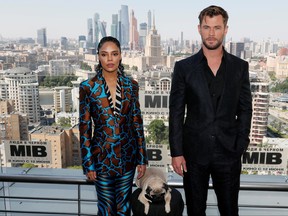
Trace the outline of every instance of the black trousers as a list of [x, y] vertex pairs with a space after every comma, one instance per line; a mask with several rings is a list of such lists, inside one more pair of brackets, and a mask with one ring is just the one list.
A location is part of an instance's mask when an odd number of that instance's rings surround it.
[[209, 179], [211, 175], [214, 190], [217, 198], [218, 206], [219, 211], [221, 216], [238, 216], [238, 197], [240, 184], [241, 164], [241, 157], [231, 153], [227, 154], [226, 150], [218, 146], [213, 154], [213, 156], [209, 164], [205, 165], [201, 165], [196, 163], [190, 162], [186, 160], [187, 166], [187, 171], [184, 175], [183, 181], [186, 199], [187, 209], [188, 216], [205, 216], [207, 198], [209, 183]]

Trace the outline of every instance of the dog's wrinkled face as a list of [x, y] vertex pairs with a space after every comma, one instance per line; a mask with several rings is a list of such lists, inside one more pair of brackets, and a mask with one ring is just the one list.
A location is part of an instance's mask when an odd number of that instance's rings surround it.
[[148, 184], [145, 193], [145, 197], [150, 200], [153, 201], [159, 201], [164, 200], [164, 197], [168, 189], [168, 185], [165, 182], [161, 181], [157, 180], [159, 181], [151, 181], [149, 185]]

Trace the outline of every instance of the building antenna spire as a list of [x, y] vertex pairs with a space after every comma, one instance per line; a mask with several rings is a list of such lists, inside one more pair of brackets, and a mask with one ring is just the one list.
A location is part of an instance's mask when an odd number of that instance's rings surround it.
[[156, 28], [155, 23], [155, 11], [153, 9], [153, 30], [157, 29]]

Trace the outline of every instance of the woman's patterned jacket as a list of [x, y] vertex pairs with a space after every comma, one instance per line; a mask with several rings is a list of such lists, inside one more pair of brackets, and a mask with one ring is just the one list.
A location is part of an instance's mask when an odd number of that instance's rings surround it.
[[142, 165], [147, 164], [147, 160], [145, 142], [143, 131], [143, 121], [141, 115], [138, 93], [139, 88], [137, 82], [119, 73], [118, 74], [119, 81], [121, 88], [121, 110], [119, 115], [114, 115], [113, 111], [110, 105], [104, 86], [105, 81], [100, 70], [94, 78], [83, 81], [80, 85], [79, 92], [79, 121], [80, 141], [82, 160], [82, 164], [84, 175], [89, 171], [96, 171], [97, 174], [107, 174], [110, 176], [120, 175], [135, 168], [138, 164]]

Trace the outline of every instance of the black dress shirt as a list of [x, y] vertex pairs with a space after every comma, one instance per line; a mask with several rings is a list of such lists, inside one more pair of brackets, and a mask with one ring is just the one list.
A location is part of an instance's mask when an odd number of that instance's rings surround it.
[[203, 68], [205, 68], [204, 74], [205, 74], [206, 79], [210, 94], [211, 98], [213, 104], [214, 112], [216, 112], [221, 96], [224, 86], [225, 65], [225, 59], [223, 56], [222, 59], [221, 64], [215, 76], [212, 71], [208, 65], [208, 63], [206, 58], [203, 54], [203, 58], [201, 63], [203, 64]]

